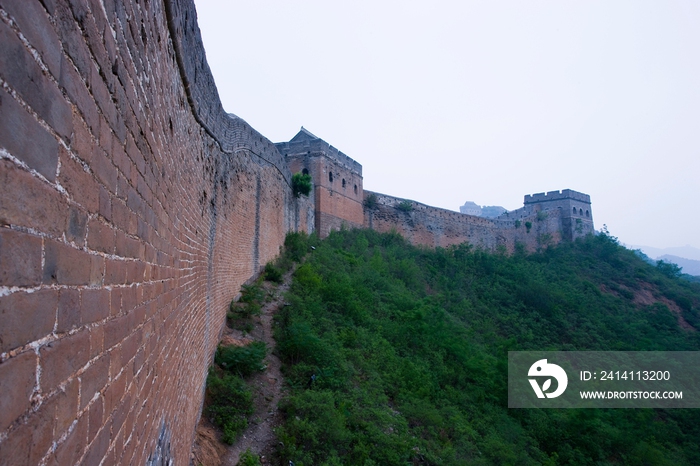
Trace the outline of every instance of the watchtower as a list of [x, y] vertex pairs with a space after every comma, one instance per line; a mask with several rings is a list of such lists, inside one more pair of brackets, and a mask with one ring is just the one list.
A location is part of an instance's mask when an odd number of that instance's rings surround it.
[[276, 147], [285, 158], [292, 173], [308, 173], [312, 179], [313, 189], [311, 194], [314, 198], [315, 210], [315, 228], [321, 238], [325, 237], [334, 229], [340, 229], [342, 225], [361, 228], [364, 220], [363, 201], [362, 166], [357, 162], [301, 126], [300, 131], [288, 142], [277, 143]]
[[594, 232], [594, 228], [590, 197], [589, 195], [568, 189], [560, 191], [553, 191], [545, 193], [539, 193], [531, 195], [525, 195], [524, 200], [525, 207], [531, 207], [541, 211], [546, 211], [558, 209], [562, 223], [562, 237], [571, 240], [581, 237]]

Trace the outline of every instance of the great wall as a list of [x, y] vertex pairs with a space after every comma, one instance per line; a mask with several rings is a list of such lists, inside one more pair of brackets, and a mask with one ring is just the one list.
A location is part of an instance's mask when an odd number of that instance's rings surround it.
[[[201, 413], [207, 369], [223, 329], [227, 306], [245, 283], [278, 254], [287, 231], [317, 232], [321, 236], [344, 226], [399, 232], [415, 244], [444, 247], [466, 241], [479, 247], [531, 250], [594, 232], [589, 196], [568, 190], [526, 196], [523, 207], [494, 219], [474, 217], [363, 189], [361, 165], [304, 129], [289, 142], [273, 144], [243, 120], [224, 111], [206, 59], [192, 0], [1, 0], [0, 11], [0, 349], [0, 465], [69, 464], [189, 464], [195, 426]], [[309, 172], [314, 184], [310, 197], [292, 195], [291, 173]]]

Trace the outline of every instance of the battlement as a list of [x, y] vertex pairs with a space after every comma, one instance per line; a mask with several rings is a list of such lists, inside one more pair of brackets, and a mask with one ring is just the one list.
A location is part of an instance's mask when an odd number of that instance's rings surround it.
[[274, 144], [283, 156], [323, 155], [332, 159], [338, 164], [362, 176], [362, 165], [322, 139], [314, 136], [303, 128], [299, 134], [288, 142], [282, 142]]
[[552, 191], [545, 193], [538, 193], [524, 196], [524, 205], [543, 202], [567, 200], [575, 200], [589, 204], [591, 203], [589, 195], [569, 189], [565, 189], [560, 191]]

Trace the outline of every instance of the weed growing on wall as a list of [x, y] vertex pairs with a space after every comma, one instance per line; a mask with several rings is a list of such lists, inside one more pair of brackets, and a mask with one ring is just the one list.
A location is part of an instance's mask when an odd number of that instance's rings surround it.
[[312, 180], [310, 175], [299, 172], [292, 176], [292, 187], [293, 193], [295, 197], [299, 197], [301, 195], [307, 196], [310, 194], [312, 187]]
[[403, 201], [397, 205], [397, 209], [404, 212], [409, 212], [413, 210], [413, 205], [411, 201], [405, 200]]

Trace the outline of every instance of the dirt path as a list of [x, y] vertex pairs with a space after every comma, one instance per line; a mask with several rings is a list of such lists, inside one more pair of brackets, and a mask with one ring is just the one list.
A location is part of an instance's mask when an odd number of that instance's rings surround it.
[[[248, 381], [254, 392], [255, 413], [249, 418], [249, 425], [235, 444], [227, 448], [226, 452], [222, 457], [222, 466], [234, 466], [238, 463], [240, 455], [248, 449], [254, 453], [260, 455], [262, 464], [272, 464], [276, 449], [277, 441], [273, 429], [281, 424], [281, 416], [277, 408], [279, 402], [285, 394], [281, 372], [281, 363], [279, 359], [273, 352], [275, 348], [275, 342], [272, 329], [273, 317], [277, 310], [284, 305], [284, 293], [289, 289], [292, 271], [284, 276], [284, 282], [275, 289], [268, 283], [264, 284], [267, 291], [273, 294], [271, 301], [265, 303], [249, 337], [266, 343], [269, 353], [266, 359], [267, 367], [265, 371], [255, 375]], [[229, 338], [243, 338], [240, 332], [230, 329]]]

